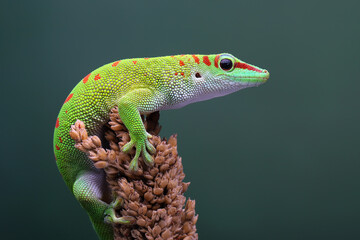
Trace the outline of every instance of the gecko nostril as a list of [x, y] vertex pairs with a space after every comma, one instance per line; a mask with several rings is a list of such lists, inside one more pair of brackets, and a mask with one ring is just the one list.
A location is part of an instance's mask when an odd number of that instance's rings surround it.
[[201, 74], [197, 72], [195, 75], [196, 78], [201, 78]]

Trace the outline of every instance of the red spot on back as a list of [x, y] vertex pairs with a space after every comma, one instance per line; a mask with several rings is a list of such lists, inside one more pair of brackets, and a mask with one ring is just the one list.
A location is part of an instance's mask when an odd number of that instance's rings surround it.
[[150, 58], [145, 58], [143, 59], [148, 60]]
[[181, 75], [184, 76], [184, 72], [181, 72]]
[[71, 93], [66, 99], [64, 103], [66, 103], [73, 97], [73, 93]]
[[119, 63], [121, 61], [117, 61], [113, 63], [112, 66], [112, 67], [116, 67]]
[[68, 113], [67, 109], [65, 112], [66, 113]]
[[60, 136], [59, 139], [60, 143], [62, 143], [62, 140]]
[[57, 150], [60, 150], [60, 147], [56, 145], [55, 146]]
[[208, 66], [212, 65], [211, 64], [211, 63], [208, 56], [203, 56], [203, 62]]
[[185, 65], [183, 61], [180, 60], [179, 63], [180, 66], [184, 66]]
[[133, 61], [133, 64], [136, 64], [137, 62], [138, 61]]
[[59, 126], [59, 118], [57, 118], [55, 128], [58, 128]]
[[220, 55], [217, 55], [214, 60], [214, 65], [217, 69], [218, 67], [218, 62]]
[[192, 55], [192, 56], [197, 64], [201, 63], [200, 62], [200, 59], [195, 55]]
[[98, 74], [97, 74], [94, 79], [95, 81], [101, 79], [100, 75]]
[[245, 63], [240, 62], [236, 62], [235, 64], [235, 68], [245, 69], [253, 71], [260, 72], [261, 74], [262, 70], [259, 69], [249, 65]]
[[178, 75], [177, 71], [176, 73], [175, 71], [175, 75]]
[[83, 78], [83, 83], [86, 83], [88, 80], [91, 74], [90, 72], [88, 75]]

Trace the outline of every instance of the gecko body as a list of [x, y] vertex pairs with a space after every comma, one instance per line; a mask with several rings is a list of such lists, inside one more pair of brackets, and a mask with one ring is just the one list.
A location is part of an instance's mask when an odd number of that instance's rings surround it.
[[269, 73], [265, 70], [246, 63], [228, 53], [210, 55], [184, 55], [149, 58], [139, 58], [120, 60], [105, 65], [91, 72], [80, 81], [66, 98], [56, 121], [54, 135], [54, 149], [57, 165], [65, 182], [82, 206], [87, 212], [100, 239], [105, 240], [113, 239], [113, 231], [112, 224], [117, 223], [128, 224], [127, 218], [115, 217], [114, 207], [120, 201], [112, 199], [110, 191], [106, 183], [104, 171], [95, 168], [92, 161], [83, 153], [74, 147], [74, 143], [69, 134], [71, 126], [78, 120], [84, 122], [86, 130], [92, 135], [97, 135], [102, 138], [102, 128], [108, 121], [109, 112], [114, 106], [118, 106], [120, 117], [129, 131], [130, 141], [121, 150], [128, 153], [134, 146], [137, 152], [129, 167], [136, 172], [138, 165], [138, 159], [141, 154], [145, 163], [150, 166], [154, 163], [151, 154], [156, 150], [147, 139], [152, 136], [147, 133], [141, 119], [141, 114], [146, 114], [157, 111], [180, 108], [191, 103], [226, 95], [244, 88], [257, 86], [265, 82], [269, 77]]

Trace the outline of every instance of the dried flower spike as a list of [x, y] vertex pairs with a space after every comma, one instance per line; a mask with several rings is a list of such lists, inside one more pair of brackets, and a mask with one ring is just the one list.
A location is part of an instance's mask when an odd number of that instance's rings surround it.
[[110, 149], [103, 148], [100, 139], [96, 136], [88, 136], [83, 123], [79, 120], [72, 126], [70, 135], [75, 141], [78, 149], [88, 154], [89, 158], [93, 160], [95, 167], [104, 169], [106, 173], [108, 182], [113, 192], [124, 200], [122, 208], [117, 212], [118, 216], [125, 216], [132, 217], [134, 224], [130, 225], [114, 225], [115, 240], [142, 239], [154, 240], [177, 239], [191, 240], [199, 238], [196, 232], [196, 224], [198, 217], [195, 213], [195, 200], [186, 200], [184, 193], [190, 184], [182, 182], [185, 176], [181, 160], [177, 152], [177, 142], [176, 135], [171, 136], [167, 141], [158, 136], [161, 128], [158, 123], [159, 113], [154, 113], [146, 117], [144, 125], [149, 133], [153, 135], [150, 141], [156, 149], [153, 168], [146, 166], [140, 157], [138, 172], [134, 172], [127, 170], [131, 160], [134, 156], [134, 150], [127, 154], [121, 152], [120, 148], [126, 144], [130, 139], [127, 129], [120, 119], [117, 108], [111, 110], [107, 131], [104, 136]]

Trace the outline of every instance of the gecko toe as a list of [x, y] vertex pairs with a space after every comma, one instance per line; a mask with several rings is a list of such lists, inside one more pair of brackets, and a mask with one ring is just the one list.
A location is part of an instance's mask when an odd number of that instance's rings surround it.
[[129, 165], [129, 170], [135, 172], [138, 170], [138, 159], [140, 155], [141, 151], [141, 148], [136, 148], [136, 153], [134, 157], [131, 161]]
[[135, 218], [130, 216], [117, 217], [113, 208], [110, 208], [105, 211], [105, 213], [104, 222], [110, 224], [125, 224], [129, 225], [134, 223], [135, 222]]
[[110, 203], [108, 208], [105, 210], [104, 215], [104, 222], [108, 223], [109, 224], [132, 224], [135, 222], [135, 218], [130, 216], [117, 217], [115, 211], [115, 210], [119, 210], [122, 206], [124, 201], [121, 197], [116, 197], [116, 199], [112, 202]]
[[146, 148], [149, 152], [151, 155], [155, 154], [156, 150], [154, 146], [147, 140], [146, 141]]
[[135, 146], [135, 142], [131, 140], [131, 141], [127, 143], [122, 147], [122, 151], [125, 153], [127, 153]]
[[122, 206], [124, 202], [123, 198], [119, 197], [115, 197], [117, 198], [109, 205], [116, 210], [120, 209]]
[[142, 154], [144, 161], [147, 166], [151, 166], [150, 167], [154, 165], [154, 161], [152, 157], [146, 150], [147, 149], [143, 149], [143, 154]]

